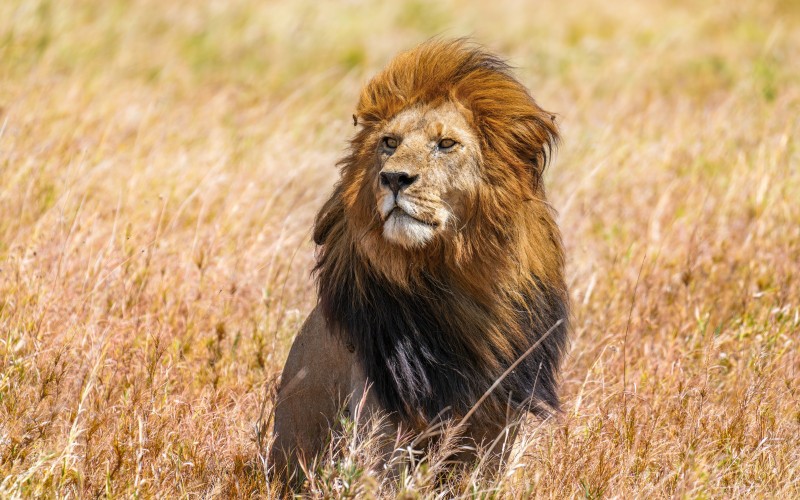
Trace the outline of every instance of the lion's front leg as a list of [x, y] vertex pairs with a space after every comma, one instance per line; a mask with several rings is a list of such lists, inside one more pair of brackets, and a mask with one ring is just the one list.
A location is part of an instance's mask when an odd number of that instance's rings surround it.
[[275, 473], [287, 479], [298, 478], [298, 468], [301, 463], [309, 464], [323, 451], [331, 430], [337, 423], [338, 412], [349, 393], [353, 356], [338, 339], [331, 335], [325, 320], [319, 309], [315, 308], [309, 316], [292, 346], [283, 371], [275, 405], [274, 441], [270, 454], [271, 465]]

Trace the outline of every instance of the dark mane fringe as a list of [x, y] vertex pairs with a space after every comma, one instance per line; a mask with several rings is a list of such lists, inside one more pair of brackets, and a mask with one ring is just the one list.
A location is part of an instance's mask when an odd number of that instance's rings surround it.
[[[350, 152], [340, 163], [343, 177], [317, 216], [313, 239], [319, 246], [316, 274], [321, 308], [334, 333], [353, 347], [383, 407], [414, 427], [424, 426], [447, 408], [451, 417], [463, 416], [501, 374], [559, 320], [565, 320], [500, 385], [482, 405], [476, 416], [496, 422], [504, 421], [508, 406], [542, 415], [558, 408], [557, 373], [567, 341], [569, 305], [563, 274], [564, 260], [560, 236], [540, 180], [559, 138], [552, 115], [541, 109], [501, 59], [463, 40], [446, 41], [434, 40], [399, 56], [363, 89], [356, 115], [361, 128], [351, 142]], [[375, 218], [375, 201], [362, 189], [365, 173], [373, 166], [377, 132], [385, 122], [409, 106], [438, 104], [448, 100], [460, 104], [482, 141], [484, 181], [469, 222], [452, 241], [439, 241], [424, 250], [403, 250], [384, 242]]]
[[[514, 311], [512, 323], [506, 323], [473, 297], [458, 289], [450, 289], [448, 294], [442, 295], [440, 278], [426, 275], [419, 287], [410, 293], [370, 270], [366, 263], [357, 261], [336, 276], [327, 268], [319, 268], [319, 284], [322, 310], [337, 326], [337, 333], [347, 343], [353, 345], [377, 396], [386, 410], [398, 413], [404, 421], [419, 427], [443, 414], [458, 417], [465, 415], [496, 379], [552, 326], [568, 316], [567, 303], [555, 290], [528, 290], [523, 303], [510, 304]], [[500, 422], [510, 405], [515, 410], [527, 410], [543, 417], [559, 407], [556, 373], [566, 341], [567, 325], [562, 324], [506, 378], [479, 410], [480, 414]], [[510, 356], [493, 348], [491, 344], [479, 345], [499, 333], [513, 342]], [[481, 331], [481, 325], [491, 325], [492, 331]]]

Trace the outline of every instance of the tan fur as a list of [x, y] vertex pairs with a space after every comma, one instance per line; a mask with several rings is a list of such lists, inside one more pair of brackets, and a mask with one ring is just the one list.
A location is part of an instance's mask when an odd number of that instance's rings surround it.
[[[546, 300], [568, 309], [560, 236], [540, 178], [558, 137], [553, 117], [538, 107], [525, 88], [511, 76], [501, 60], [463, 41], [431, 41], [398, 57], [363, 89], [355, 117], [360, 128], [352, 141], [350, 154], [341, 161], [341, 180], [317, 217], [313, 239], [321, 246], [317, 268], [321, 300], [292, 347], [277, 400], [273, 459], [279, 468], [301, 456], [310, 457], [318, 452], [330, 425], [334, 423], [337, 404], [364, 389], [374, 359], [366, 359], [364, 336], [379, 333], [349, 331], [342, 319], [349, 319], [347, 293], [357, 297], [387, 296], [370, 287], [385, 286], [414, 297], [441, 295], [444, 324], [453, 326], [452, 331], [431, 334], [459, 336], [442, 342], [456, 341], [472, 364], [459, 367], [471, 371], [488, 386], [544, 331], [530, 331], [530, 325], [543, 325], [547, 312], [538, 308]], [[493, 436], [506, 423], [507, 403], [498, 397], [486, 400], [473, 418], [470, 434], [478, 440]], [[420, 431], [429, 423], [429, 411], [413, 407], [404, 398], [393, 420], [399, 426]], [[565, 327], [542, 356], [556, 368], [567, 336]], [[395, 194], [381, 176], [398, 173], [415, 180]], [[408, 315], [416, 312], [380, 303], [374, 305], [376, 315]], [[472, 386], [465, 386], [463, 398], [474, 403], [479, 395]], [[378, 410], [390, 394], [371, 398], [371, 406]], [[464, 409], [452, 408], [451, 417], [463, 417]], [[336, 288], [346, 283], [354, 289], [343, 294]], [[431, 407], [437, 395], [422, 395]]]

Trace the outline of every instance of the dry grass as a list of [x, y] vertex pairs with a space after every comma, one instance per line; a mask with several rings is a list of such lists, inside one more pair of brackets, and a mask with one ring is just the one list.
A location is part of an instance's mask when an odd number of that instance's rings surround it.
[[[469, 476], [440, 487], [443, 496], [800, 497], [800, 148], [800, 10], [793, 0], [726, 2], [638, 2], [621, 9], [608, 2], [490, 2], [491, 7], [446, 0], [431, 8], [419, 1], [368, 7], [360, 2], [175, 1], [13, 0], [0, 2], [0, 497], [238, 496], [275, 494], [262, 472], [269, 394], [302, 318], [314, 303], [310, 221], [337, 177], [334, 165], [352, 131], [351, 114], [359, 86], [395, 53], [435, 34], [470, 34], [509, 57], [545, 108], [559, 112], [565, 143], [547, 181], [566, 239], [575, 316], [572, 349], [564, 368], [565, 413], [559, 419], [527, 426], [510, 473], [496, 480]], [[311, 477], [309, 494], [436, 495], [436, 455], [393, 484], [369, 472], [369, 443], [349, 427]]]

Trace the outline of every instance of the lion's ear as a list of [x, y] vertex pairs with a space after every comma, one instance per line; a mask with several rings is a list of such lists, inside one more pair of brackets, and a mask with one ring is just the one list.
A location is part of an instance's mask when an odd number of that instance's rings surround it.
[[532, 114], [520, 122], [522, 130], [520, 137], [518, 153], [519, 157], [524, 160], [532, 166], [535, 186], [537, 188], [545, 169], [550, 162], [557, 149], [560, 138], [558, 128], [553, 115], [540, 110], [539, 112]]

